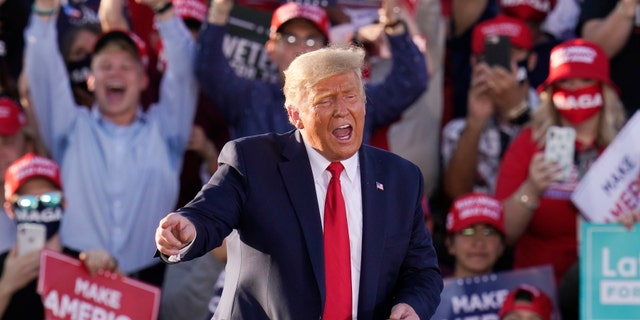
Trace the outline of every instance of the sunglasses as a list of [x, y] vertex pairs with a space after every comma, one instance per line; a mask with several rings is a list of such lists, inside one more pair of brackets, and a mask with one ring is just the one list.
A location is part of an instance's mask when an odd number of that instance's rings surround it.
[[490, 227], [486, 228], [481, 228], [480, 230], [476, 230], [476, 229], [472, 227], [462, 229], [459, 233], [460, 235], [465, 236], [469, 236], [469, 237], [473, 236], [477, 234], [487, 237], [495, 236], [499, 235], [499, 232], [495, 229]]
[[50, 192], [39, 195], [28, 195], [14, 196], [12, 203], [15, 207], [25, 210], [33, 210], [37, 209], [41, 206], [45, 208], [51, 208], [56, 207], [61, 205], [63, 197], [61, 192]]
[[304, 38], [292, 34], [282, 33], [277, 33], [277, 40], [282, 41], [289, 46], [297, 46], [301, 44], [308, 48], [319, 48], [324, 46], [324, 37], [319, 36]]

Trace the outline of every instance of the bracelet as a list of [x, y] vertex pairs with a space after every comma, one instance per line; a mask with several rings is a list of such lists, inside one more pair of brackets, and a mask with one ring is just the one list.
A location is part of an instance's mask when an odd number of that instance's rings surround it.
[[528, 111], [529, 107], [528, 103], [526, 99], [523, 99], [518, 105], [514, 107], [508, 112], [508, 116], [507, 116], [509, 120], [516, 120], [526, 112]]
[[153, 8], [153, 10], [155, 13], [156, 14], [162, 14], [166, 12], [173, 7], [173, 5], [172, 1], [168, 1], [163, 5], [162, 6]]
[[396, 31], [396, 27], [400, 25], [405, 25], [403, 21], [399, 19], [390, 23], [386, 23], [384, 26], [385, 33], [386, 32], [392, 34], [394, 34], [394, 31]]
[[532, 198], [523, 192], [519, 193], [514, 196], [519, 204], [529, 211], [533, 211], [537, 209], [539, 205], [539, 203], [538, 202], [534, 202]]
[[57, 9], [55, 6], [49, 10], [42, 10], [38, 9], [35, 3], [36, 2], [34, 2], [31, 7], [31, 12], [39, 16], [51, 16], [55, 13]]
[[399, 25], [403, 23], [403, 20], [399, 19], [392, 22], [388, 23], [385, 24], [385, 28], [394, 28]]

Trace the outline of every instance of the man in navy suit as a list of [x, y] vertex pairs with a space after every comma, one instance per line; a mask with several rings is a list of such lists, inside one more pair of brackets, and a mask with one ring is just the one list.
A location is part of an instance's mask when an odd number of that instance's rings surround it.
[[351, 302], [343, 319], [429, 319], [438, 305], [443, 284], [430, 234], [424, 226], [422, 209], [423, 181], [418, 167], [394, 154], [362, 144], [365, 115], [365, 98], [360, 69], [365, 58], [362, 49], [333, 48], [317, 50], [297, 57], [285, 73], [285, 105], [290, 121], [297, 129], [284, 134], [268, 134], [238, 139], [227, 143], [220, 154], [218, 169], [209, 182], [189, 204], [162, 219], [156, 232], [156, 245], [164, 261], [173, 262], [196, 258], [217, 247], [232, 230], [238, 230], [228, 241], [227, 273], [222, 297], [214, 319], [334, 319], [325, 313], [336, 297], [327, 296], [325, 262], [324, 215], [325, 199], [331, 175], [326, 169], [331, 162], [339, 162], [344, 168], [340, 175], [340, 185], [345, 201], [348, 236], [348, 251], [351, 274]]

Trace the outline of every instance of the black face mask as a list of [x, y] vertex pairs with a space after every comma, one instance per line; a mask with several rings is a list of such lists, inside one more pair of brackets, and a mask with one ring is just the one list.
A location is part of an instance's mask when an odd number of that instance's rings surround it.
[[16, 217], [16, 224], [27, 223], [43, 224], [46, 228], [46, 239], [48, 240], [58, 232], [61, 218], [63, 213], [63, 209], [61, 205], [58, 205], [54, 207], [46, 207], [40, 204], [37, 209], [25, 209], [14, 205], [13, 209]]
[[13, 212], [15, 216], [15, 223], [20, 224], [25, 223], [40, 224], [46, 226], [46, 231], [47, 239], [50, 239], [59, 230], [60, 222], [63, 212], [63, 200], [62, 193], [58, 192], [50, 192], [38, 196], [28, 195], [22, 195], [12, 203]]
[[86, 91], [89, 91], [87, 85], [87, 79], [90, 72], [90, 67], [92, 56], [88, 55], [81, 60], [77, 61], [71, 61], [66, 63], [67, 69], [69, 75], [71, 86], [78, 87]]
[[528, 59], [522, 59], [524, 60], [517, 61], [517, 76], [516, 76], [519, 83], [521, 84], [525, 82], [525, 80], [528, 80], [529, 72], [527, 67], [528, 63]]

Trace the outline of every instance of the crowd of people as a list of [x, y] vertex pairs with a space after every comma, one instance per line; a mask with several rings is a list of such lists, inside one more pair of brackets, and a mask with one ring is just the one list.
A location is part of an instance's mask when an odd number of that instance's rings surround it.
[[[542, 265], [553, 266], [556, 302], [535, 287], [524, 285], [514, 289], [504, 301], [500, 319], [520, 319], [518, 313], [534, 313], [540, 318], [578, 319], [578, 222], [584, 219], [570, 198], [574, 188], [640, 105], [640, 94], [632, 82], [640, 65], [635, 55], [640, 49], [640, 1], [552, 0], [374, 0], [370, 1], [190, 0], [0, 0], [0, 203], [0, 319], [42, 319], [45, 311], [36, 289], [41, 249], [59, 251], [81, 260], [92, 275], [102, 270], [116, 272], [162, 288], [161, 319], [247, 318], [430, 319], [439, 304], [443, 277], [463, 278]], [[239, 35], [231, 34], [239, 7], [271, 18], [255, 60], [273, 69], [273, 76], [251, 77], [241, 73], [228, 48]], [[548, 132], [559, 127], [573, 132], [574, 157], [567, 169], [545, 157]], [[18, 230], [29, 227], [43, 231], [44, 247], [24, 253], [17, 242]], [[640, 217], [640, 212], [626, 212], [619, 221], [629, 228]], [[58, 217], [45, 223], [36, 218], [45, 211]], [[507, 43], [500, 48], [491, 39]]]

